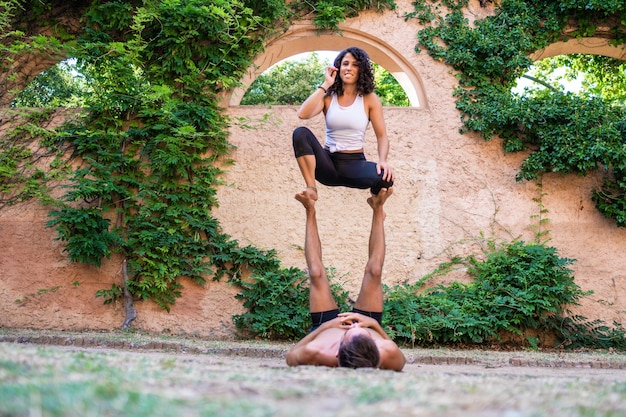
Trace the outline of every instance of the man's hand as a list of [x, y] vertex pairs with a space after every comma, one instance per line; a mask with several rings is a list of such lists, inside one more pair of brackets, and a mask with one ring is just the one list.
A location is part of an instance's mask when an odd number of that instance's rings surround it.
[[323, 330], [334, 328], [347, 329], [349, 328], [351, 324], [350, 322], [346, 322], [342, 317], [343, 314], [339, 314], [336, 318], [327, 321], [322, 324], [319, 328]]
[[359, 313], [353, 312], [345, 312], [347, 313], [342, 313], [336, 318], [341, 320], [343, 324], [342, 328], [349, 328], [353, 323], [358, 323], [360, 327], [367, 328], [375, 328], [378, 326], [378, 322], [374, 319], [368, 316]]

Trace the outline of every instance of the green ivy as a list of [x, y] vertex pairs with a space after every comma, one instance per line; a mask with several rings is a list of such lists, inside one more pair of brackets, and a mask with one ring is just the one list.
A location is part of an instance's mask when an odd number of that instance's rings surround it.
[[394, 0], [315, 0], [311, 1], [296, 1], [292, 2], [292, 6], [297, 16], [302, 16], [307, 17], [313, 14], [313, 22], [319, 29], [339, 30], [338, 25], [348, 18], [357, 16], [360, 11], [369, 10], [375, 10], [381, 12], [385, 10], [395, 10], [396, 6]]
[[[2, 49], [7, 55], [4, 65], [25, 50], [55, 53], [61, 51], [76, 58], [91, 90], [86, 99], [84, 115], [53, 131], [38, 128], [36, 112], [29, 113], [33, 123], [19, 122], [9, 135], [3, 135], [0, 157], [0, 189], [5, 205], [36, 197], [51, 201], [46, 192], [47, 183], [64, 173], [68, 185], [66, 194], [53, 204], [48, 225], [56, 229], [71, 260], [97, 266], [117, 251], [128, 261], [129, 289], [135, 297], [152, 300], [167, 310], [181, 294], [181, 278], [186, 277], [202, 285], [207, 277], [235, 279], [244, 267], [279, 267], [275, 254], [250, 247], [241, 248], [223, 232], [210, 210], [218, 204], [215, 195], [221, 172], [216, 162], [225, 158], [233, 147], [227, 142], [228, 121], [218, 106], [220, 93], [235, 86], [262, 47], [263, 41], [282, 26], [276, 22], [288, 16], [285, 2], [264, 3], [236, 1], [172, 1], [146, 5], [141, 2], [93, 2], [86, 12], [82, 36], [65, 44], [54, 38], [37, 35], [29, 38], [16, 31], [4, 34]], [[9, 2], [0, 17], [3, 27], [19, 26], [10, 20], [23, 15], [20, 2]], [[42, 158], [42, 151], [35, 155], [28, 145], [38, 137], [51, 169], [35, 169], [30, 160]], [[121, 287], [116, 284], [109, 290], [100, 290], [97, 294], [110, 303], [121, 295]], [[67, 157], [80, 157], [81, 164], [72, 171], [67, 170]], [[39, 14], [55, 8], [55, 4], [46, 4]], [[62, 25], [57, 24], [57, 32], [63, 33]]]
[[[50, 120], [54, 113], [53, 109], [37, 110], [16, 109], [8, 111], [4, 114], [15, 126], [0, 137], [0, 208], [35, 198], [46, 204], [53, 200], [50, 196], [50, 188], [46, 185], [51, 182], [65, 177], [69, 168], [67, 164], [68, 159], [66, 155], [68, 147], [63, 141], [58, 139], [55, 131], [44, 127]], [[38, 146], [32, 146], [33, 142], [38, 142]]]
[[599, 210], [621, 227], [626, 227], [626, 190], [620, 180], [626, 161], [626, 133], [622, 127], [626, 111], [597, 97], [583, 98], [553, 90], [530, 96], [515, 96], [510, 92], [517, 79], [528, 70], [532, 62], [529, 55], [555, 41], [566, 40], [563, 30], [566, 24], [572, 24], [578, 28], [572, 37], [592, 36], [601, 22], [613, 24], [614, 44], [623, 45], [625, 41], [626, 4], [622, 1], [554, 0], [543, 2], [540, 8], [535, 2], [524, 0], [501, 0], [494, 15], [481, 19], [470, 25], [462, 10], [467, 1], [422, 1], [414, 2], [416, 10], [405, 17], [418, 19], [427, 26], [418, 33], [419, 44], [417, 50], [426, 49], [433, 58], [443, 61], [458, 71], [459, 86], [454, 92], [464, 125], [463, 132], [470, 131], [480, 132], [487, 141], [497, 135], [502, 138], [505, 151], [531, 150], [530, 154], [521, 167], [517, 180], [536, 180], [545, 172], [575, 173], [584, 175], [601, 167], [608, 178], [601, 189], [596, 190], [594, 200]]
[[[227, 139], [229, 121], [218, 106], [219, 94], [235, 86], [269, 38], [288, 26], [290, 19], [308, 17], [311, 12], [318, 27], [335, 29], [342, 20], [365, 9], [394, 9], [393, 1], [329, 1], [299, 2], [244, 0], [168, 0], [157, 2], [125, 1], [91, 2], [84, 17], [82, 34], [74, 39], [56, 22], [58, 36], [27, 36], [13, 19], [25, 15], [24, 7], [41, 14], [54, 7], [56, 2], [22, 1], [0, 2], [0, 22], [4, 68], [25, 51], [73, 56], [84, 70], [92, 92], [86, 100], [84, 114], [55, 130], [40, 129], [38, 122], [50, 116], [31, 113], [23, 125], [4, 136], [0, 156], [0, 187], [11, 203], [34, 197], [51, 201], [46, 187], [52, 179], [66, 179], [66, 193], [53, 203], [49, 225], [57, 230], [72, 260], [95, 265], [117, 252], [128, 262], [128, 288], [135, 297], [152, 300], [167, 310], [181, 294], [183, 276], [201, 285], [207, 277], [217, 280], [226, 278], [243, 289], [238, 296], [249, 312], [233, 317], [238, 329], [266, 337], [296, 339], [304, 334], [308, 325], [308, 291], [304, 271], [282, 268], [275, 252], [242, 245], [223, 232], [210, 210], [218, 205], [215, 195], [221, 174], [217, 161], [226, 162], [232, 148]], [[533, 149], [519, 179], [532, 179], [549, 170], [585, 173], [599, 161], [608, 174], [603, 190], [594, 197], [610, 216], [623, 219], [625, 172], [619, 139], [625, 135], [623, 125], [611, 122], [620, 110], [608, 108], [602, 101], [580, 102], [566, 95], [525, 100], [510, 96], [511, 83], [531, 64], [527, 54], [560, 37], [566, 16], [577, 19], [581, 35], [591, 33], [598, 20], [617, 17], [623, 22], [626, 8], [622, 1], [548, 1], [540, 9], [530, 2], [516, 0], [502, 1], [496, 14], [470, 27], [460, 11], [468, 1], [445, 0], [432, 2], [414, 1], [416, 12], [406, 18], [417, 18], [428, 26], [418, 34], [420, 45], [458, 71], [461, 86], [455, 93], [467, 129], [481, 132], [486, 139], [499, 134], [508, 150]], [[553, 331], [565, 345], [596, 345], [623, 347], [623, 329], [564, 315], [566, 305], [575, 304], [584, 294], [573, 282], [568, 260], [559, 258], [554, 248], [517, 242], [493, 249], [487, 260], [456, 259], [440, 267], [431, 276], [444, 274], [459, 261], [467, 265], [475, 282], [420, 291], [428, 276], [416, 284], [386, 288], [386, 327], [401, 341], [426, 344], [496, 340], [503, 332], [522, 334], [527, 328]], [[126, 289], [117, 284], [96, 293], [108, 304], [120, 299]], [[332, 288], [343, 309], [347, 303], [347, 293], [336, 283]], [[40, 170], [30, 161], [43, 154], [52, 170]], [[25, 145], [40, 137], [41, 153], [35, 154]], [[579, 105], [579, 112], [559, 109]], [[243, 279], [251, 271], [251, 282]], [[594, 140], [591, 146], [578, 143]]]

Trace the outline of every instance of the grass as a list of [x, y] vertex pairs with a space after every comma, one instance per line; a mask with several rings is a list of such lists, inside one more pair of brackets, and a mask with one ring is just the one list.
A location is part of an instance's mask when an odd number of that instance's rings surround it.
[[[188, 416], [356, 416], [392, 415], [403, 416], [458, 416], [505, 417], [580, 416], [609, 417], [626, 416], [626, 369], [587, 369], [507, 366], [507, 356], [547, 362], [562, 360], [563, 356], [556, 353], [429, 350], [405, 350], [411, 362], [402, 373], [376, 370], [353, 370], [318, 367], [287, 367], [281, 354], [289, 346], [264, 342], [204, 341], [198, 338], [166, 337], [167, 342], [205, 349], [186, 354], [184, 349], [113, 349], [106, 347], [57, 346], [0, 342], [0, 417], [37, 416], [46, 417], [131, 416], [135, 417]], [[449, 357], [463, 354], [475, 357], [474, 365], [453, 366], [420, 364], [415, 359], [422, 355]], [[118, 333], [90, 334], [111, 342], [151, 343], [161, 338], [155, 335]], [[596, 361], [600, 358], [624, 361], [624, 355], [610, 352], [580, 352], [567, 356], [568, 360]], [[84, 337], [85, 333], [63, 333], [64, 337]], [[5, 337], [11, 332], [0, 328], [0, 336]]]
[[[238, 400], [220, 394], [215, 383], [215, 374], [210, 371], [210, 363], [149, 353], [143, 354], [125, 352], [83, 351], [73, 351], [62, 348], [49, 347], [13, 346], [3, 343], [0, 347], [0, 382], [0, 415], [7, 416], [140, 416], [235, 415], [265, 416], [270, 415], [255, 403]], [[235, 380], [242, 372], [235, 372], [228, 378]]]

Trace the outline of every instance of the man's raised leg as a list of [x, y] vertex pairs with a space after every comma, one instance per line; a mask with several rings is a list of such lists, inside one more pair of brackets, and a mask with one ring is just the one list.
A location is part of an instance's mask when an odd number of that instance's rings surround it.
[[316, 218], [315, 200], [307, 193], [304, 191], [296, 194], [295, 198], [304, 206], [306, 213], [305, 255], [310, 279], [310, 310], [312, 313], [329, 311], [337, 308], [337, 305], [333, 297], [322, 260], [322, 250]]
[[317, 200], [318, 198], [315, 175], [316, 161], [316, 157], [313, 155], [304, 155], [296, 159], [297, 163], [305, 181], [306, 187], [303, 191], [304, 195], [308, 198], [313, 200]]
[[371, 312], [382, 312], [383, 306], [382, 273], [386, 248], [384, 228], [385, 213], [383, 207], [387, 199], [393, 192], [393, 188], [382, 188], [378, 194], [370, 196], [367, 200], [373, 211], [372, 216], [372, 222], [369, 243], [369, 255], [365, 270], [360, 292], [354, 307], [359, 310]]
[[292, 137], [294, 152], [298, 166], [305, 181], [306, 187], [303, 191], [305, 196], [314, 200], [318, 199], [315, 174], [317, 165], [317, 160], [323, 152], [320, 144], [314, 134], [307, 127], [301, 126], [294, 130]]

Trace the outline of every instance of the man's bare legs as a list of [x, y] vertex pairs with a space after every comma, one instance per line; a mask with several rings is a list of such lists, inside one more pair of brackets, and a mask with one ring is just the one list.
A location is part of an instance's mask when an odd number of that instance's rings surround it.
[[369, 257], [367, 262], [361, 287], [355, 306], [356, 309], [372, 312], [383, 312], [383, 306], [382, 273], [386, 247], [385, 241], [384, 226], [385, 214], [383, 207], [387, 199], [393, 192], [393, 188], [382, 188], [378, 194], [370, 196], [367, 201], [373, 210], [372, 221], [369, 243]]
[[294, 197], [304, 206], [306, 213], [305, 255], [310, 279], [310, 312], [321, 312], [336, 309], [337, 305], [333, 297], [322, 260], [322, 249], [318, 229], [316, 215], [315, 202], [317, 195], [313, 199], [305, 189]]
[[[306, 187], [300, 194], [304, 193], [304, 196], [315, 201], [318, 199], [316, 184], [315, 174], [316, 164], [316, 157], [313, 155], [304, 155], [297, 158], [296, 159], [300, 170], [305, 181]], [[295, 197], [300, 201], [298, 196]]]

